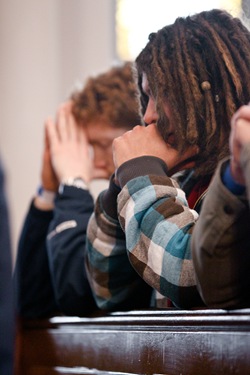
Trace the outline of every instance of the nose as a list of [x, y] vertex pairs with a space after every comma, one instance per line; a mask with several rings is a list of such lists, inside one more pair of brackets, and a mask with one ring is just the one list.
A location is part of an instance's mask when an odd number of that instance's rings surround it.
[[147, 125], [149, 124], [156, 123], [158, 119], [158, 114], [156, 110], [156, 105], [154, 99], [150, 97], [148, 101], [148, 102], [145, 113], [143, 117], [144, 121]]

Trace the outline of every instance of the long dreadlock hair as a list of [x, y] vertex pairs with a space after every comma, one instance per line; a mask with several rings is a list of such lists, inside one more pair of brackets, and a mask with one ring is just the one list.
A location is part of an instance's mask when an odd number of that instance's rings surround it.
[[233, 114], [241, 105], [249, 102], [250, 98], [250, 32], [239, 19], [222, 10], [215, 9], [184, 18], [177, 18], [174, 24], [164, 27], [157, 32], [149, 35], [149, 41], [136, 60], [137, 76], [139, 87], [142, 111], [146, 109], [147, 98], [142, 89], [142, 73], [146, 74], [150, 90], [155, 99], [159, 118], [157, 125], [162, 137], [167, 140], [169, 129], [169, 122], [164, 113], [163, 104], [167, 102], [171, 109], [171, 121], [175, 128], [175, 135], [179, 149], [183, 150], [191, 145], [197, 144], [200, 150], [196, 163], [196, 174], [202, 174], [213, 173], [219, 160], [229, 154], [228, 140], [230, 131], [230, 121]]

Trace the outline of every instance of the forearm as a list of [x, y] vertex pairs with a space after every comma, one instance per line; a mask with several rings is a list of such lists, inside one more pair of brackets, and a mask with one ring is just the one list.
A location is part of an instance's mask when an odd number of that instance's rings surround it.
[[131, 179], [130, 172], [130, 163], [124, 164], [117, 174], [119, 181], [123, 181], [124, 186], [118, 200], [119, 220], [126, 233], [127, 246], [130, 262], [143, 279], [153, 288], [166, 297], [172, 300], [175, 305], [181, 307], [197, 306], [202, 302], [196, 289], [196, 283], [190, 249], [190, 242], [192, 230], [198, 216], [196, 211], [189, 209], [184, 193], [179, 187], [175, 180], [167, 177], [166, 170], [162, 164], [158, 162], [157, 158], [148, 159], [154, 172], [149, 175], [141, 175], [142, 169], [140, 165], [144, 160], [139, 158], [130, 162], [137, 163], [137, 176]]
[[222, 182], [221, 178], [225, 165], [225, 161], [218, 168], [211, 184], [202, 208], [200, 217], [195, 227], [192, 238], [192, 251], [198, 286], [201, 295], [205, 303], [210, 307], [217, 307], [222, 308], [242, 306], [249, 297], [246, 298], [246, 290], [248, 295], [249, 288], [246, 285], [250, 265], [249, 250], [250, 246], [248, 225], [245, 224], [249, 221], [249, 210], [245, 201], [232, 193], [226, 188]]
[[41, 211], [35, 208], [32, 201], [30, 209], [26, 217], [21, 233], [20, 239], [18, 244], [18, 248], [14, 274], [16, 307], [18, 312], [21, 316], [32, 318], [47, 316], [52, 314], [58, 311], [56, 304], [50, 275], [45, 241], [49, 224], [53, 214], [52, 211]]
[[117, 218], [117, 212], [113, 209], [116, 205], [116, 198], [120, 190], [111, 183], [109, 189], [100, 195], [96, 203], [95, 212], [89, 221], [88, 232], [86, 262], [86, 266], [92, 288], [97, 304], [101, 309], [112, 310], [148, 307], [151, 291], [139, 277], [131, 266], [127, 256], [126, 250], [125, 237]]
[[72, 187], [65, 187], [63, 192], [57, 196], [55, 203], [54, 216], [50, 224], [47, 239], [47, 249], [51, 274], [55, 296], [58, 305], [61, 311], [67, 315], [77, 315], [82, 316], [93, 312], [96, 308], [85, 270], [84, 261], [87, 225], [90, 216], [93, 211], [93, 199], [88, 190]]

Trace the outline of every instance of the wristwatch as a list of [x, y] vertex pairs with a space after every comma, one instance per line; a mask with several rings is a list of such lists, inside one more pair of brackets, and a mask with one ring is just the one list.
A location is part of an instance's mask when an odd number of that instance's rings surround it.
[[81, 189], [88, 189], [88, 187], [84, 180], [80, 177], [68, 177], [70, 178], [63, 179], [60, 184], [58, 190], [59, 194], [62, 194], [65, 186], [72, 186]]

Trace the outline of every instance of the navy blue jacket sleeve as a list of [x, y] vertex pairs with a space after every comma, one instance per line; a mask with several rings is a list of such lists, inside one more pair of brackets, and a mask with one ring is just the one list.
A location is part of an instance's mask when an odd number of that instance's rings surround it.
[[13, 374], [14, 343], [14, 332], [15, 322], [14, 318], [13, 293], [11, 274], [11, 253], [10, 234], [8, 212], [4, 188], [4, 177], [2, 168], [0, 163], [0, 374], [10, 375]]
[[15, 297], [17, 312], [22, 317], [33, 318], [44, 317], [58, 313], [58, 308], [56, 304], [51, 279], [48, 262], [48, 257], [46, 249], [46, 238], [49, 224], [53, 216], [53, 211], [42, 211], [37, 209], [32, 202], [29, 209], [23, 225], [19, 241], [14, 275], [15, 287]]
[[87, 225], [94, 208], [94, 203], [91, 195], [88, 190], [79, 189], [75, 187], [65, 186], [63, 192], [57, 196], [55, 203], [54, 216], [50, 224], [47, 239], [47, 251], [49, 260], [49, 264], [56, 301], [60, 311], [67, 315], [74, 315], [83, 316], [91, 313], [97, 308], [87, 279], [84, 262]]

